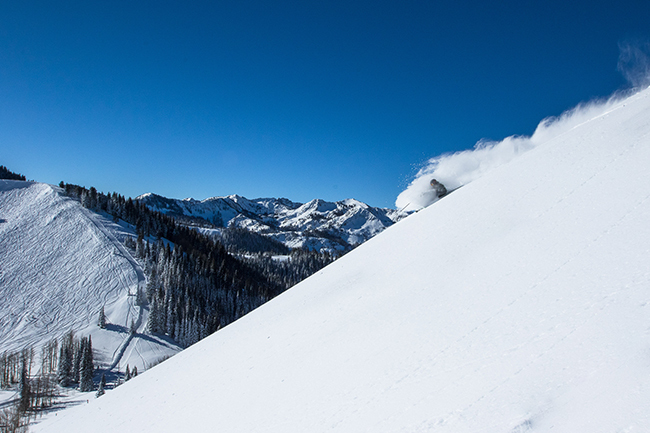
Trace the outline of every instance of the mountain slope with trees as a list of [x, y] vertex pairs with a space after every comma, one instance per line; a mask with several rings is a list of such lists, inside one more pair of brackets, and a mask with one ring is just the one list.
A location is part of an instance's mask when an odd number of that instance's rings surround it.
[[650, 248], [650, 185], [646, 163], [650, 160], [650, 90], [646, 90], [567, 130], [384, 231], [324, 269], [229, 326], [100, 399], [34, 426], [34, 432], [114, 432], [128, 425], [128, 430], [157, 432], [200, 431], [256, 432], [487, 432], [615, 432], [650, 431], [650, 365], [648, 358], [650, 319]]

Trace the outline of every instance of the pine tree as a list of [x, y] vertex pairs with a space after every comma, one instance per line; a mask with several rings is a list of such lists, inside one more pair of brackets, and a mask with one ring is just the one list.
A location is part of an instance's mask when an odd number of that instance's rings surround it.
[[84, 345], [83, 350], [80, 368], [80, 391], [85, 392], [92, 391], [94, 386], [93, 379], [93, 374], [94, 370], [92, 348], [92, 340], [89, 336]]
[[83, 358], [84, 350], [87, 340], [85, 337], [82, 337], [80, 341], [74, 343], [74, 352], [72, 368], [71, 377], [71, 381], [74, 383], [79, 383], [81, 371], [81, 363]]
[[86, 208], [90, 208], [92, 207], [92, 203], [91, 199], [90, 194], [87, 190], [83, 189], [80, 196], [80, 201], [82, 206]]
[[[105, 391], [103, 382], [100, 382], [98, 389], [96, 393], [96, 398], [98, 398], [105, 394]], [[105, 375], [102, 375], [102, 380], [103, 378], [105, 382], [104, 376]]]
[[146, 305], [147, 300], [144, 292], [140, 286], [138, 286], [136, 293], [136, 305], [138, 306], [142, 306]]
[[20, 396], [18, 409], [20, 413], [26, 413], [31, 407], [32, 394], [30, 386], [27, 363], [25, 356], [22, 360], [22, 365], [20, 381]]
[[89, 191], [89, 208], [93, 209], [97, 209], [98, 201], [98, 196], [97, 191], [95, 187], [91, 187]]
[[131, 379], [131, 373], [129, 367], [129, 365], [127, 364], [125, 372], [124, 380], [127, 381]]
[[59, 362], [57, 377], [58, 381], [61, 386], [69, 386], [71, 382], [72, 368], [72, 361], [73, 363], [71, 348], [64, 342], [60, 349]]
[[140, 231], [137, 238], [136, 245], [136, 256], [139, 258], [144, 258], [145, 256], [144, 234]]
[[97, 323], [100, 328], [105, 329], [107, 321], [104, 309], [104, 307], [102, 306], [99, 312], [98, 319], [98, 323]]

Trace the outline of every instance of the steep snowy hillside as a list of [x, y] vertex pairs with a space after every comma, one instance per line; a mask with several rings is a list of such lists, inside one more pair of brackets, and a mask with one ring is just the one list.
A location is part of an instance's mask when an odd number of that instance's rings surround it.
[[[207, 221], [219, 226], [244, 228], [279, 241], [291, 248], [304, 248], [329, 252], [346, 250], [364, 242], [390, 226], [401, 217], [401, 213], [390, 209], [374, 208], [356, 200], [351, 199], [335, 202], [328, 202], [321, 200], [313, 200], [305, 204], [296, 203], [286, 199], [267, 198], [250, 200], [236, 195], [210, 198], [202, 201], [191, 199], [179, 200], [148, 193], [136, 198], [152, 209], [172, 216], [181, 217], [188, 222]], [[219, 230], [211, 230], [215, 235], [219, 236]]]
[[178, 431], [270, 432], [483, 432], [506, 433], [539, 432], [650, 432], [650, 181], [647, 167], [650, 156], [650, 92], [644, 91], [490, 172], [437, 203], [401, 221], [310, 278], [250, 314], [100, 399], [34, 426], [33, 431], [57, 432]]
[[[132, 229], [114, 223], [108, 219], [82, 208], [78, 202], [61, 196], [55, 187], [40, 183], [0, 180], [0, 351], [17, 351], [30, 346], [35, 348], [71, 330], [84, 335], [92, 334], [97, 361], [105, 367], [117, 363], [137, 365], [140, 371], [148, 364], [163, 356], [168, 356], [181, 350], [175, 344], [156, 338], [130, 338], [128, 331], [132, 319], [143, 331], [148, 311], [134, 305], [137, 286], [144, 284], [144, 275], [141, 268], [122, 244], [125, 235], [132, 235]], [[103, 305], [110, 325], [105, 331], [96, 327], [99, 310]]]

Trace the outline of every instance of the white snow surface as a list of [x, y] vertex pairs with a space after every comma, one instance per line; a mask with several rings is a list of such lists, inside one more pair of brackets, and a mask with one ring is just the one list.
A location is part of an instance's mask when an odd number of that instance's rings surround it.
[[644, 91], [493, 170], [437, 203], [399, 222], [318, 273], [229, 326], [97, 400], [33, 427], [36, 432], [199, 431], [246, 432], [475, 432], [513, 433], [534, 432], [650, 432], [650, 175], [650, 92]]
[[[156, 336], [143, 335], [148, 314], [146, 309], [135, 306], [135, 295], [138, 284], [144, 285], [145, 277], [141, 268], [122, 243], [125, 236], [134, 236], [133, 229], [125, 224], [115, 224], [110, 218], [85, 209], [76, 201], [59, 194], [59, 188], [43, 183], [0, 180], [0, 352], [15, 351], [32, 346], [39, 355], [39, 346], [72, 330], [79, 335], [91, 335], [97, 363], [105, 368], [114, 367], [137, 366], [140, 371], [159, 358], [176, 354], [181, 349], [176, 344]], [[98, 312], [103, 305], [109, 324], [105, 330], [97, 326]], [[128, 331], [132, 320], [137, 325], [138, 333], [132, 338]]]

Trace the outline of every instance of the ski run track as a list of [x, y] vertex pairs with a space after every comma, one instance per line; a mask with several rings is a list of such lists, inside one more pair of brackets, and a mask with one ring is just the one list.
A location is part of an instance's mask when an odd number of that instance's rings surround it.
[[[147, 309], [135, 305], [135, 296], [138, 286], [145, 287], [145, 276], [140, 266], [123, 244], [124, 236], [134, 236], [133, 229], [125, 224], [114, 223], [109, 216], [95, 213], [84, 208], [76, 201], [61, 195], [58, 187], [40, 183], [0, 180], [0, 350], [11, 352], [34, 346], [38, 355], [40, 346], [72, 330], [81, 335], [91, 335], [99, 365], [108, 370], [136, 365], [140, 372], [157, 359], [177, 353], [181, 348], [158, 337], [142, 334], [146, 326]], [[98, 312], [103, 305], [109, 324], [103, 331], [97, 327]], [[129, 333], [131, 321], [135, 322], [138, 331], [134, 336]]]

